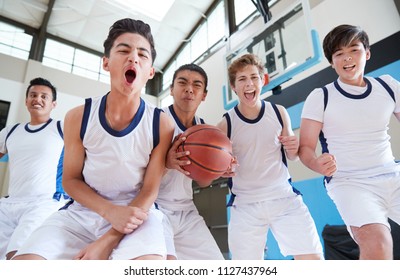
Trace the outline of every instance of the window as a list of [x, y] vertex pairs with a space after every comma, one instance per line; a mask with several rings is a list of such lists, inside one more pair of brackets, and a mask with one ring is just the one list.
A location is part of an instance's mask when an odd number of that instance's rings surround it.
[[163, 84], [162, 89], [164, 90], [169, 87], [172, 81], [174, 71], [181, 65], [194, 62], [199, 63], [199, 59], [203, 59], [208, 56], [208, 52], [220, 42], [225, 35], [225, 18], [224, 1], [220, 1], [213, 11], [203, 21], [198, 28], [192, 35], [190, 40], [186, 44], [179, 52], [172, 63], [165, 70], [163, 74]]
[[252, 1], [235, 0], [234, 5], [235, 15], [236, 25], [239, 25], [244, 21], [251, 15], [256, 11], [256, 7]]
[[70, 46], [51, 39], [47, 39], [43, 59], [43, 65], [78, 75], [95, 80], [98, 80], [109, 84], [109, 74], [102, 69], [102, 58], [93, 54]]
[[32, 41], [32, 36], [25, 33], [24, 34], [24, 30], [2, 22], [0, 22], [0, 53], [1, 53], [22, 59], [28, 60]]

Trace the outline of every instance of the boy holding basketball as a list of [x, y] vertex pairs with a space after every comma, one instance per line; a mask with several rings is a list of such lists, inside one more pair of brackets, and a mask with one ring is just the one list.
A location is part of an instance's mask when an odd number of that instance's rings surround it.
[[[395, 162], [390, 143], [390, 137], [387, 132], [390, 119], [393, 114], [400, 121], [400, 83], [387, 74], [375, 79], [364, 75], [364, 68], [371, 55], [368, 36], [360, 27], [349, 25], [340, 25], [329, 32], [324, 39], [323, 46], [325, 56], [338, 75], [338, 79], [334, 82], [311, 92], [304, 103], [300, 132], [300, 159], [309, 168], [325, 176], [325, 183], [328, 194], [335, 203], [352, 237], [360, 248], [360, 259], [393, 259], [393, 244], [388, 218], [399, 224], [400, 220], [400, 164]], [[322, 155], [316, 155], [317, 139], [321, 139]]]
[[[196, 112], [201, 102], [205, 100], [207, 93], [208, 78], [206, 72], [199, 66], [195, 64], [187, 64], [181, 66], [175, 71], [170, 89], [170, 93], [174, 100], [173, 104], [162, 110], [175, 122], [175, 140], [168, 153], [167, 160], [167, 170], [161, 181], [160, 190], [156, 202], [160, 209], [165, 214], [164, 225], [164, 229], [167, 240], [174, 240], [173, 244], [167, 241], [168, 258], [173, 259], [177, 258], [181, 260], [224, 260], [223, 256], [218, 247], [203, 218], [199, 213], [193, 201], [193, 195], [192, 180], [186, 175], [190, 175], [181, 166], [189, 164], [186, 160], [179, 159], [187, 154], [184, 152], [177, 152], [177, 147], [186, 139], [179, 137], [186, 129], [198, 124], [204, 124], [204, 120], [197, 116]], [[209, 186], [211, 182], [198, 182], [200, 186]]]
[[111, 73], [111, 92], [99, 97], [86, 99], [85, 105], [73, 109], [67, 113], [65, 120], [65, 132], [64, 187], [75, 201], [69, 207], [54, 214], [38, 229], [18, 252], [16, 259], [166, 259], [166, 249], [162, 223], [163, 214], [154, 207], [161, 178], [164, 171], [166, 154], [172, 141], [173, 127], [172, 122], [163, 112], [141, 99], [141, 92], [147, 81], [154, 76], [153, 62], [156, 55], [153, 39], [149, 25], [139, 20], [127, 18], [116, 21], [111, 27], [107, 38], [104, 43], [105, 55], [103, 59], [103, 68]]
[[283, 255], [291, 255], [296, 259], [323, 259], [322, 248], [314, 222], [301, 196], [291, 185], [286, 159], [294, 160], [298, 159], [298, 140], [292, 130], [289, 116], [284, 107], [267, 102], [260, 99], [260, 94], [264, 81], [264, 67], [259, 58], [252, 54], [245, 54], [232, 62], [228, 69], [229, 82], [232, 89], [238, 96], [239, 104], [225, 114], [218, 126], [226, 133], [233, 143], [233, 153], [239, 164], [236, 169], [236, 176], [230, 179], [231, 198], [228, 204], [230, 208], [230, 219], [228, 227], [228, 244], [233, 260], [259, 260], [264, 259], [264, 250], [266, 245], [267, 233], [271, 229]]

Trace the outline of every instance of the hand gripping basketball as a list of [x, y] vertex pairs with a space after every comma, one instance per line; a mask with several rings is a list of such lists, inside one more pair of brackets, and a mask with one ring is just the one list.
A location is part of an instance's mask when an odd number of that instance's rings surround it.
[[189, 177], [196, 181], [211, 181], [217, 179], [228, 170], [233, 159], [232, 152], [232, 146], [231, 142], [224, 132], [215, 126], [203, 124], [199, 124], [189, 128], [181, 135], [187, 138], [182, 144], [178, 146], [177, 152], [189, 151], [190, 154], [180, 159], [184, 160], [188, 160], [192, 163], [181, 167], [190, 173]]

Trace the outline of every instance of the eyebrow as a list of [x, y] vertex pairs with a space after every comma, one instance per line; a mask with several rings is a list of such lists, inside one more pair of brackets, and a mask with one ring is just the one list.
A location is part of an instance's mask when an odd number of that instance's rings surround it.
[[[184, 77], [177, 77], [177, 80], [182, 80], [186, 82], [189, 82], [187, 81], [189, 80]], [[193, 83], [199, 83], [204, 84], [204, 82], [200, 80], [194, 80]]]
[[[122, 47], [132, 48], [132, 46], [126, 43], [122, 43], [124, 42], [117, 44], [115, 47], [115, 48]], [[150, 54], [150, 51], [146, 48], [142, 47], [138, 47], [137, 49], [145, 52], [149, 54]]]

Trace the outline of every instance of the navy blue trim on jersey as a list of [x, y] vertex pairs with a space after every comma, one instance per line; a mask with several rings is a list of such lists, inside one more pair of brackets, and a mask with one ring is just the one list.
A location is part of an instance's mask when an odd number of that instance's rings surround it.
[[[168, 106], [168, 110], [169, 110], [171, 114], [174, 119], [175, 122], [181, 131], [186, 131], [187, 128], [182, 123], [179, 119], [179, 118], [174, 110], [173, 105], [169, 105], [171, 106]], [[199, 124], [196, 122], [196, 118], [194, 117], [192, 121], [192, 124], [193, 126]], [[204, 120], [200, 118], [200, 124], [205, 124]]]
[[162, 110], [158, 108], [156, 108], [154, 109], [153, 126], [153, 149], [156, 148], [160, 141], [160, 118]]
[[[283, 130], [284, 125], [282, 117], [278, 108], [276, 105], [276, 104], [271, 103], [271, 105], [275, 112], [279, 122], [281, 125]], [[282, 160], [285, 166], [288, 167], [287, 160], [285, 152], [283, 145], [281, 145], [281, 150]]]
[[86, 98], [88, 99], [85, 99], [84, 109], [81, 126], [80, 133], [80, 137], [82, 141], [86, 132], [88, 121], [91, 109], [92, 101], [92, 99], [90, 98]]
[[61, 125], [61, 121], [59, 121], [61, 120], [57, 121], [57, 129], [62, 139], [63, 139], [63, 133]]
[[99, 117], [100, 123], [105, 130], [111, 135], [117, 137], [123, 137], [127, 135], [135, 129], [140, 122], [144, 114], [145, 108], [145, 104], [144, 100], [140, 97], [140, 104], [136, 113], [131, 122], [127, 127], [120, 131], [115, 130], [110, 127], [107, 122], [105, 115], [106, 106], [106, 102], [108, 94], [106, 94], [106, 95], [102, 97], [98, 113]]
[[367, 89], [366, 90], [363, 94], [359, 95], [354, 95], [349, 93], [342, 89], [338, 83], [337, 79], [334, 83], [335, 88], [343, 95], [346, 97], [353, 99], [363, 99], [367, 97], [372, 91], [372, 86], [369, 80], [364, 77], [364, 80], [367, 85]]
[[238, 105], [235, 106], [234, 109], [239, 118], [243, 121], [247, 123], [254, 124], [252, 123], [257, 123], [263, 116], [265, 112], [265, 101], [261, 101], [261, 107], [260, 112], [256, 119], [252, 120], [247, 118], [241, 114], [238, 108]]
[[325, 111], [327, 106], [328, 100], [328, 91], [325, 85], [322, 89], [323, 90], [324, 98], [324, 111]]
[[42, 130], [49, 125], [52, 120], [51, 117], [45, 124], [40, 127], [36, 129], [30, 129], [28, 125], [28, 122], [25, 126], [25, 130], [30, 133], [34, 133], [38, 132]]
[[[276, 104], [272, 103], [270, 103], [275, 112], [279, 122], [281, 125], [283, 130], [284, 126], [284, 125], [282, 117], [280, 112]], [[287, 158], [286, 155], [283, 145], [281, 145], [281, 150], [282, 160], [285, 166], [288, 168]], [[297, 194], [297, 195], [301, 195], [303, 194], [292, 185], [292, 179], [290, 178], [289, 177], [288, 182], [292, 187], [293, 192]]]
[[5, 143], [13, 131], [17, 128], [20, 123], [18, 123], [14, 125], [9, 132], [6, 137], [5, 141]]
[[378, 78], [375, 78], [387, 91], [393, 100], [395, 103], [396, 101], [394, 92], [386, 82], [381, 79], [382, 78], [376, 77]]
[[231, 138], [231, 136], [232, 126], [230, 117], [228, 113], [225, 113], [223, 116], [223, 118], [224, 116], [227, 122], [227, 136], [230, 140]]
[[58, 211], [62, 210], [66, 210], [68, 207], [74, 203], [74, 199], [70, 198], [70, 199], [65, 205], [60, 208], [59, 209]]

